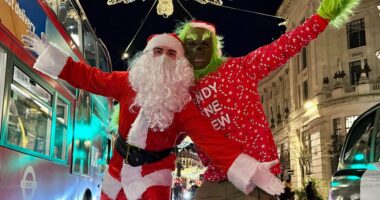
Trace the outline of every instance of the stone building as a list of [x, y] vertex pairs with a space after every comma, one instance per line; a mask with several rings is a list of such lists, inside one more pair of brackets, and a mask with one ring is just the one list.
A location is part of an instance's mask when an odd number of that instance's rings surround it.
[[[375, 53], [380, 47], [380, 20], [378, 7], [379, 1], [373, 0], [363, 0], [359, 8], [349, 22], [340, 30], [329, 28], [306, 47], [296, 56], [291, 59], [281, 68], [262, 81], [259, 86], [259, 90], [264, 108], [273, 132], [284, 171], [281, 177], [286, 178], [290, 176], [295, 187], [300, 187], [302, 182], [311, 176], [324, 180], [328, 183], [336, 169], [338, 156], [348, 130], [357, 116], [380, 101], [380, 61], [375, 57]], [[287, 31], [294, 28], [315, 12], [319, 5], [319, 1], [307, 0], [284, 0], [276, 14], [287, 19], [286, 27]]]

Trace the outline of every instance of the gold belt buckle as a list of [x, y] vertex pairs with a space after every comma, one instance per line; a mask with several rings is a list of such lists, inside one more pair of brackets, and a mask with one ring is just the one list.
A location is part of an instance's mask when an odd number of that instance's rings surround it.
[[128, 158], [130, 149], [130, 145], [128, 143], [127, 148], [125, 159], [125, 164], [128, 164]]

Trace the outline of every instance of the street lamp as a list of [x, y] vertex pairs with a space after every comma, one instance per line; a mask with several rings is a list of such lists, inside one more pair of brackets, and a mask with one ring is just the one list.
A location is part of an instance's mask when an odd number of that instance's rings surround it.
[[124, 52], [121, 57], [122, 60], [125, 60], [129, 58], [129, 54], [126, 52]]
[[378, 57], [376, 58], [380, 60], [380, 49], [376, 51], [375, 54], [375, 56]]

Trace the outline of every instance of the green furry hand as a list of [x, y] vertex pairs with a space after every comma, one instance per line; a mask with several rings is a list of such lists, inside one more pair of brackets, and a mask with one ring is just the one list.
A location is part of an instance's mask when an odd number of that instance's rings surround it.
[[360, 1], [361, 0], [322, 0], [322, 1], [319, 8], [318, 8], [317, 12], [322, 18], [330, 20], [330, 24], [335, 28], [339, 28], [347, 22], [349, 18], [349, 16], [353, 14], [353, 10], [359, 5]]

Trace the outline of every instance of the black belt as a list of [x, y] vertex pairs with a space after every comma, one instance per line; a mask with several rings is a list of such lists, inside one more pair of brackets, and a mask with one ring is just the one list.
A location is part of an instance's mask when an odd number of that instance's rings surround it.
[[126, 163], [134, 167], [152, 163], [159, 161], [164, 158], [168, 156], [173, 152], [173, 148], [168, 149], [161, 151], [158, 152], [145, 150], [135, 146], [129, 144], [125, 142], [123, 138], [119, 135], [116, 142], [115, 147], [117, 151], [121, 155], [122, 155], [125, 160]]

